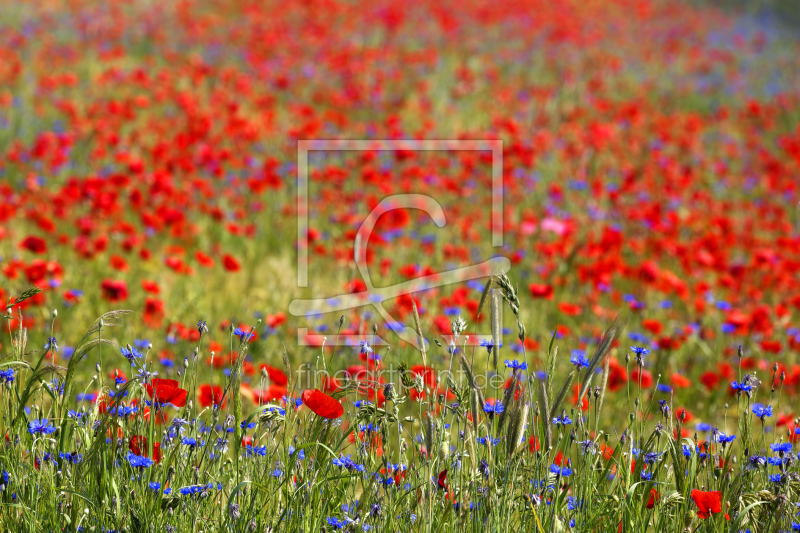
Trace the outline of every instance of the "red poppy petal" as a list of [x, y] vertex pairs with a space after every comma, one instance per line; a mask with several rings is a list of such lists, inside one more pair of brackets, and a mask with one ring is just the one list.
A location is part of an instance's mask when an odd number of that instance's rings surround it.
[[316, 389], [314, 390], [307, 390], [302, 393], [301, 398], [304, 404], [316, 414], [324, 418], [331, 419], [339, 418], [343, 415], [344, 411], [343, 407], [340, 402], [328, 395]]

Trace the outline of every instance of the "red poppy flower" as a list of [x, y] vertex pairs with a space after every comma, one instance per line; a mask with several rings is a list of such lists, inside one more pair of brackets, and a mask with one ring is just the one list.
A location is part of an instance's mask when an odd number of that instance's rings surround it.
[[575, 304], [565, 303], [567, 302], [558, 303], [558, 307], [561, 312], [569, 316], [575, 316], [579, 315], [582, 311], [581, 307]]
[[143, 313], [143, 321], [148, 327], [155, 328], [159, 327], [164, 316], [164, 302], [152, 297], [147, 297], [145, 301], [145, 305]]
[[198, 401], [201, 406], [205, 408], [217, 405], [224, 409], [226, 401], [225, 403], [224, 400], [220, 406], [221, 400], [222, 402], [223, 390], [219, 385], [204, 384], [199, 387]]
[[266, 364], [262, 364], [259, 366], [259, 370], [266, 371], [268, 375], [270, 382], [275, 385], [282, 387], [285, 387], [288, 383], [288, 378], [283, 371], [279, 369]]
[[143, 280], [141, 283], [143, 290], [149, 293], [158, 295], [160, 291], [159, 285], [155, 281], [147, 280]]
[[301, 398], [304, 404], [313, 412], [319, 416], [329, 419], [333, 419], [341, 417], [344, 413], [344, 409], [339, 401], [324, 393], [316, 389], [314, 390], [307, 390], [302, 393]]
[[657, 504], [659, 500], [659, 496], [658, 491], [654, 488], [653, 487], [650, 491], [650, 497], [646, 505], [646, 509], [651, 509]]
[[46, 252], [47, 248], [46, 241], [40, 237], [34, 236], [27, 236], [20, 244], [20, 248], [25, 249], [34, 253], [38, 254], [42, 254]]
[[[146, 436], [136, 435], [131, 437], [129, 444], [129, 450], [137, 455], [148, 457], [148, 442]], [[161, 459], [160, 447], [160, 443], [155, 443], [153, 446], [153, 459], [156, 464], [160, 463]]]
[[147, 384], [146, 389], [150, 398], [161, 404], [169, 403], [177, 407], [184, 407], [186, 403], [188, 392], [180, 388], [178, 381], [169, 379], [154, 378], [151, 383]]
[[689, 388], [692, 384], [691, 380], [679, 374], [673, 374], [670, 379], [673, 385], [677, 388]]
[[447, 491], [449, 490], [449, 486], [447, 483], [447, 469], [446, 469], [439, 473], [437, 483], [438, 487]]
[[223, 265], [225, 269], [229, 272], [236, 272], [240, 270], [240, 265], [238, 261], [232, 256], [228, 254], [223, 256]]
[[[697, 516], [702, 519], [706, 519], [712, 514], [722, 512], [721, 499], [721, 491], [702, 491], [695, 489], [691, 491], [691, 496], [698, 509]], [[726, 520], [730, 520], [728, 515], [726, 512], [725, 516]]]
[[126, 282], [123, 280], [116, 280], [106, 279], [102, 281], [101, 286], [104, 298], [110, 302], [118, 302], [127, 299], [128, 293]]
[[551, 285], [531, 283], [529, 287], [531, 294], [534, 298], [544, 298], [550, 300], [553, 298], [554, 290]]

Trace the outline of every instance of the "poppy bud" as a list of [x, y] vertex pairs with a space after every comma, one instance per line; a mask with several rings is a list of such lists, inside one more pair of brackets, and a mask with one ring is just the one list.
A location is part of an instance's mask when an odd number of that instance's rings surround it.
[[54, 309], [52, 312], [52, 317], [55, 318], [56, 318], [58, 314], [57, 309]]

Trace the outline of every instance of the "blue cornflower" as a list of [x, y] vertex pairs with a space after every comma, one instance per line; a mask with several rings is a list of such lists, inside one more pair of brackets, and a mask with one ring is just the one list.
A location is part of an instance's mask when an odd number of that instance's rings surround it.
[[769, 475], [769, 481], [777, 484], [782, 483], [783, 479], [782, 475], [780, 474]]
[[252, 429], [256, 427], [256, 422], [250, 422], [249, 424], [247, 420], [244, 421], [242, 421], [240, 425], [241, 429], [245, 430], [248, 429]]
[[500, 438], [483, 437], [480, 437], [476, 439], [479, 444], [486, 445], [495, 445], [499, 444], [500, 440]]
[[142, 353], [132, 347], [121, 347], [121, 353], [132, 365], [135, 360], [143, 357]]
[[285, 405], [289, 406], [291, 404], [293, 408], [297, 409], [303, 404], [302, 399], [298, 397], [292, 397], [285, 395], [281, 397]]
[[487, 402], [483, 405], [483, 409], [485, 413], [492, 415], [503, 413], [504, 409], [502, 402], [496, 401], [492, 403]]
[[791, 441], [786, 443], [771, 444], [772, 451], [776, 453], [788, 453], [792, 451], [792, 445]]
[[198, 332], [202, 335], [204, 332], [208, 331], [207, 324], [207, 322], [203, 320], [199, 320], [197, 324], [196, 328]]
[[571, 476], [572, 471], [569, 467], [560, 467], [556, 464], [552, 464], [549, 469], [551, 473], [565, 477]]
[[372, 405], [372, 403], [366, 400], [358, 400], [353, 402], [353, 405], [358, 409], [362, 408], [363, 407], [367, 407]]
[[159, 482], [152, 482], [148, 484], [149, 488], [154, 491], [158, 491], [160, 489], [161, 485]]
[[644, 347], [632, 346], [631, 351], [636, 355], [636, 359], [639, 364], [643, 364], [644, 360], [644, 356], [648, 355], [650, 352], [650, 350]]
[[153, 462], [152, 460], [148, 458], [143, 456], [139, 456], [133, 453], [129, 453], [127, 457], [129, 462], [132, 467], [139, 468], [146, 468], [152, 466]]
[[572, 350], [570, 358], [570, 362], [575, 365], [578, 370], [583, 367], [587, 367], [591, 364], [584, 350]]
[[45, 352], [51, 348], [57, 352], [59, 351], [59, 347], [57, 343], [56, 337], [52, 336], [47, 339], [46, 345], [44, 347]]
[[336, 530], [343, 529], [347, 524], [347, 523], [335, 517], [327, 517], [326, 520], [328, 524], [332, 529]]
[[247, 342], [254, 337], [254, 331], [242, 329], [238, 327], [234, 329], [233, 334], [239, 338], [241, 342]]
[[[480, 346], [484, 347], [487, 349], [487, 353], [491, 353], [494, 347], [494, 343], [493, 339], [482, 339], [480, 342]], [[498, 341], [498, 348], [501, 348], [503, 346], [502, 341]]]
[[351, 459], [351, 455], [349, 453], [346, 457], [334, 458], [332, 461], [335, 466], [339, 466], [341, 468], [345, 468], [350, 471], [355, 470], [359, 472], [364, 472], [365, 470], [364, 466], [356, 463]]
[[701, 422], [696, 425], [696, 430], [700, 432], [706, 432], [710, 431], [712, 428], [711, 424]]
[[145, 349], [149, 347], [150, 343], [149, 339], [135, 339], [133, 345], [137, 348], [141, 349]]
[[360, 349], [360, 354], [363, 355], [369, 355], [369, 354], [373, 353], [373, 349], [370, 347], [368, 340], [364, 339], [364, 340], [359, 341]]
[[731, 442], [737, 437], [734, 435], [727, 435], [724, 433], [720, 432], [717, 436], [717, 441], [723, 444], [726, 444]]
[[14, 368], [7, 368], [9, 369], [0, 371], [0, 383], [13, 382], [15, 378]]
[[763, 467], [767, 465], [767, 457], [757, 455], [753, 455], [748, 458], [747, 469], [755, 469], [759, 467]]
[[152, 380], [153, 377], [158, 375], [158, 371], [148, 371], [146, 367], [146, 363], [142, 364], [140, 368], [137, 368], [137, 375], [142, 381], [146, 382]]
[[553, 418], [553, 423], [557, 425], [568, 425], [572, 423], [572, 420], [568, 417], [567, 416], [565, 412], [563, 412], [561, 416], [562, 417], [559, 417]]
[[505, 360], [505, 364], [507, 368], [511, 368], [513, 370], [526, 370], [527, 368], [527, 363], [525, 362], [519, 362], [515, 359], [513, 360]]
[[[285, 416], [286, 410], [277, 406], [266, 406], [263, 412], [277, 412], [281, 416]], [[257, 423], [253, 422], [246, 427], [250, 429], [255, 427]], [[242, 429], [244, 429], [245, 421], [242, 424]]]
[[196, 439], [191, 437], [184, 437], [181, 443], [187, 446], [191, 449], [195, 448], [198, 444]]
[[650, 481], [652, 477], [652, 473], [643, 471], [641, 474], [641, 479], [645, 480]]
[[40, 435], [51, 434], [55, 432], [57, 428], [53, 426], [50, 422], [45, 419], [35, 420], [29, 422], [28, 432], [32, 434], [38, 434]]
[[[301, 460], [305, 460], [305, 454], [303, 449], [300, 449], [297, 453], [297, 458]], [[295, 454], [296, 450], [292, 445], [290, 445], [288, 451], [290, 456], [292, 456]]]
[[757, 402], [753, 407], [752, 412], [762, 420], [767, 417], [771, 417], [773, 413], [771, 405], [765, 406]]
[[58, 455], [68, 463], [77, 464], [82, 460], [82, 454], [78, 454], [77, 452], [60, 452]]
[[[268, 452], [266, 445], [259, 447], [254, 448], [249, 444], [245, 449], [247, 455], [250, 456], [258, 455], [261, 456], [266, 456]], [[227, 440], [226, 443], [227, 446]]]
[[752, 385], [747, 384], [743, 381], [741, 384], [736, 381], [732, 381], [734, 382], [731, 382], [731, 387], [738, 393], [743, 392], [747, 392], [752, 390]]
[[202, 485], [193, 485], [191, 486], [183, 487], [179, 489], [179, 491], [182, 495], [186, 495], [195, 494], [202, 491], [205, 487]]

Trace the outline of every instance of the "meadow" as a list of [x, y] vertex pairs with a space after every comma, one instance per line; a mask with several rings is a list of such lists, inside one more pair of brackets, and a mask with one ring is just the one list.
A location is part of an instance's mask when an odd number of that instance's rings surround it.
[[[541, 0], [366, 2], [360, 0], [119, 2], [40, 0], [0, 5], [0, 302], [4, 302], [0, 346], [0, 528], [20, 532], [401, 532], [800, 532], [800, 277], [800, 44], [795, 29], [738, 9], [662, 0]], [[502, 165], [486, 150], [316, 149], [308, 156], [307, 205], [299, 201], [299, 140], [502, 141]], [[362, 242], [359, 229], [376, 207], [397, 194], [414, 195], [413, 207], [385, 212]], [[446, 284], [446, 272], [502, 259], [509, 266]], [[439, 204], [447, 223], [439, 224], [425, 202]], [[308, 284], [297, 283], [306, 256]], [[297, 300], [317, 301], [299, 314]]]

